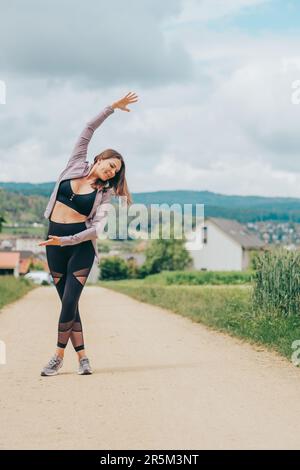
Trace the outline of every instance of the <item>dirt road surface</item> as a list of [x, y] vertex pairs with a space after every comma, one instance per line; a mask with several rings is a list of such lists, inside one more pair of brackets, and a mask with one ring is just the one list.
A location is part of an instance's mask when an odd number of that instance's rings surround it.
[[300, 449], [300, 369], [277, 355], [212, 330], [162, 308], [148, 305], [101, 287], [86, 286], [79, 301], [87, 350], [94, 372], [92, 376], [78, 376], [77, 371], [77, 357], [70, 342], [66, 350], [64, 366], [56, 377], [41, 377], [40, 372], [55, 350], [60, 301], [53, 285], [35, 289], [19, 300], [2, 309], [0, 313], [0, 339], [6, 343], [6, 364], [0, 365], [0, 449], [275, 449]]

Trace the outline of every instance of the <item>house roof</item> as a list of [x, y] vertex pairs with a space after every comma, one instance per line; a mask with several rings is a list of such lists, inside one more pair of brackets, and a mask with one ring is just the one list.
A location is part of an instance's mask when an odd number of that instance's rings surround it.
[[8, 248], [4, 249], [1, 248], [0, 251], [0, 253], [6, 252], [15, 253], [17, 252], [20, 253], [20, 258], [23, 259], [30, 257], [36, 256], [34, 252], [31, 250], [24, 250], [6, 249]]
[[19, 264], [20, 258], [20, 253], [18, 252], [12, 252], [6, 251], [8, 252], [0, 252], [0, 269], [6, 269], [8, 268], [13, 269]]
[[25, 259], [24, 257], [24, 259], [20, 259], [19, 270], [19, 274], [25, 274], [29, 271], [31, 262], [31, 259], [29, 258]]
[[210, 221], [219, 227], [220, 229], [237, 242], [245, 249], [258, 249], [266, 246], [265, 242], [259, 239], [257, 235], [249, 232], [244, 226], [235, 220], [222, 218], [210, 217], [206, 217], [204, 221]]

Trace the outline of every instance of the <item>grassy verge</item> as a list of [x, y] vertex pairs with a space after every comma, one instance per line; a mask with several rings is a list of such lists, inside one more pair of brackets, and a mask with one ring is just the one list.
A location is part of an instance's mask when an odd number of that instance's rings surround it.
[[153, 284], [146, 278], [145, 280], [99, 281], [99, 285], [123, 293], [143, 302], [159, 306], [185, 316], [196, 322], [200, 322], [211, 328], [221, 331], [248, 341], [248, 342], [265, 346], [270, 350], [274, 350], [290, 360], [293, 350], [290, 346], [294, 340], [300, 339], [300, 318], [295, 316], [286, 318], [273, 314], [254, 314], [250, 299], [252, 287], [248, 285], [238, 286], [234, 285], [218, 286], [188, 286], [184, 285], [170, 286]]
[[16, 278], [11, 275], [0, 276], [0, 310], [4, 306], [10, 303], [23, 297], [26, 293], [35, 288], [40, 286], [35, 284], [31, 281], [27, 279], [21, 278]]
[[235, 271], [163, 271], [157, 274], [148, 275], [146, 279], [147, 283], [165, 285], [215, 285], [234, 284], [239, 285], [251, 283], [254, 272], [250, 270], [241, 272]]

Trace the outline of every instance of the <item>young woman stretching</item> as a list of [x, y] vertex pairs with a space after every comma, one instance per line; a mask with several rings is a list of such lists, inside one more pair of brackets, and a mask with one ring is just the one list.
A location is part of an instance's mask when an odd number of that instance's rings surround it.
[[47, 240], [38, 244], [41, 246], [45, 245], [48, 265], [61, 301], [61, 310], [58, 323], [58, 335], [56, 352], [41, 372], [41, 376], [52, 376], [57, 374], [63, 363], [65, 349], [70, 338], [79, 360], [79, 368], [78, 373], [82, 375], [91, 374], [92, 370], [85, 352], [82, 325], [78, 307], [79, 299], [87, 278], [95, 260], [99, 260], [96, 241], [105, 226], [108, 216], [106, 210], [112, 195], [126, 196], [128, 205], [132, 203], [125, 176], [125, 164], [121, 155], [113, 149], [107, 149], [94, 157], [94, 163], [90, 164], [86, 161], [88, 145], [94, 132], [111, 113], [117, 108], [129, 112], [127, 105], [137, 101], [137, 94], [130, 92], [123, 98], [108, 106], [92, 120], [88, 122], [81, 134], [73, 150], [66, 167], [59, 176], [46, 208], [44, 215], [49, 221]]

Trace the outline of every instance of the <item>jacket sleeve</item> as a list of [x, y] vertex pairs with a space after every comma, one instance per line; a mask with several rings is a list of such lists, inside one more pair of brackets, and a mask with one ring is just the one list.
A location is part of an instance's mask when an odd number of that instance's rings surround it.
[[70, 157], [67, 164], [66, 169], [76, 165], [77, 163], [81, 163], [86, 161], [87, 155], [87, 151], [89, 143], [92, 137], [94, 132], [103, 122], [108, 116], [114, 112], [114, 108], [111, 106], [106, 106], [103, 110], [87, 123], [85, 127], [81, 133], [73, 149]]
[[97, 239], [102, 233], [104, 229], [107, 222], [109, 213], [109, 209], [111, 205], [110, 202], [112, 194], [112, 189], [110, 189], [104, 193], [101, 201], [92, 220], [92, 225], [87, 229], [72, 235], [60, 237], [60, 246], [70, 245], [74, 245], [88, 240]]

